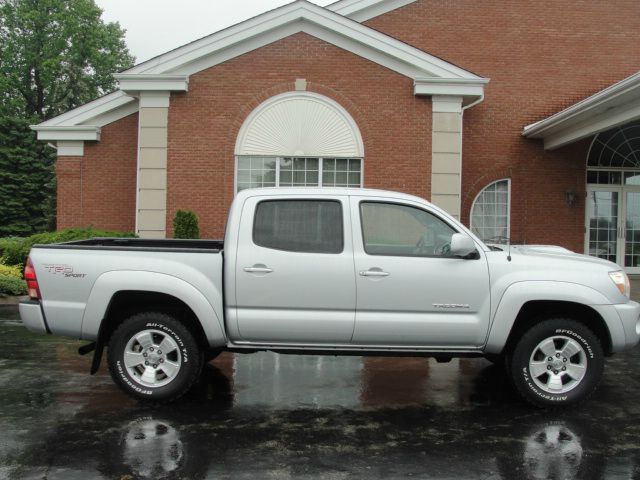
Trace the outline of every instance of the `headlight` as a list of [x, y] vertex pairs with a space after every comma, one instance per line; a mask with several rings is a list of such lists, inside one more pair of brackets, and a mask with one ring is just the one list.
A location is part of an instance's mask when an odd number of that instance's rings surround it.
[[612, 272], [608, 272], [611, 279], [616, 285], [622, 294], [629, 298], [630, 298], [630, 285], [628, 277], [624, 271], [616, 271]]

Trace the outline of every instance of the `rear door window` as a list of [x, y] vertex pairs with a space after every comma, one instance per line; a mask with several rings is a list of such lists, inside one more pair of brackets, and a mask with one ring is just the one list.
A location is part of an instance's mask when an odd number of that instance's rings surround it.
[[344, 241], [342, 204], [338, 201], [328, 200], [267, 200], [259, 203], [256, 207], [253, 231], [253, 240], [255, 244], [267, 248], [296, 252], [335, 254], [343, 251]]

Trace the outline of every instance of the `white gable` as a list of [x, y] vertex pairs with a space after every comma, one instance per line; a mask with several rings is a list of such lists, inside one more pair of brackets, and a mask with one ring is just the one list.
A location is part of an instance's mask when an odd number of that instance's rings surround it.
[[[134, 112], [137, 104], [135, 90], [173, 90], [174, 83], [181, 92], [188, 88], [188, 76], [297, 33], [306, 33], [413, 79], [415, 86], [413, 93], [417, 95], [456, 95], [463, 98], [466, 105], [482, 98], [484, 86], [488, 80], [389, 36], [361, 24], [336, 12], [356, 13], [359, 8], [388, 7], [399, 4], [394, 0], [344, 0], [324, 9], [304, 0], [299, 0], [183, 46], [135, 66], [115, 76], [127, 92], [119, 90], [34, 127], [38, 131], [47, 126], [48, 138], [54, 138], [54, 126], [92, 125], [98, 127]], [[362, 88], [368, 87], [364, 81]]]

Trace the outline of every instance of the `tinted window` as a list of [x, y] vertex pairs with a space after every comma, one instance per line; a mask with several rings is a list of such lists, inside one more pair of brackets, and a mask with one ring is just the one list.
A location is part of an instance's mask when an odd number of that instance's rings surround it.
[[446, 223], [437, 217], [421, 209], [399, 204], [372, 202], [362, 202], [360, 208], [365, 252], [374, 255], [414, 256], [448, 256], [451, 238], [456, 231]]
[[254, 243], [263, 247], [296, 252], [323, 253], [340, 253], [343, 249], [343, 232], [342, 209], [340, 202], [334, 201], [306, 200], [277, 200], [260, 202], [256, 209], [253, 235]]

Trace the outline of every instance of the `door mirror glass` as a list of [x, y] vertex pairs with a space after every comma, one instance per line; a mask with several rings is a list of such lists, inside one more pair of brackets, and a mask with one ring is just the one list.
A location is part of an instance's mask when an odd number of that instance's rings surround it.
[[472, 254], [477, 252], [475, 244], [473, 240], [467, 235], [460, 233], [454, 233], [451, 238], [450, 250], [450, 254], [453, 256], [465, 258], [471, 256]]

